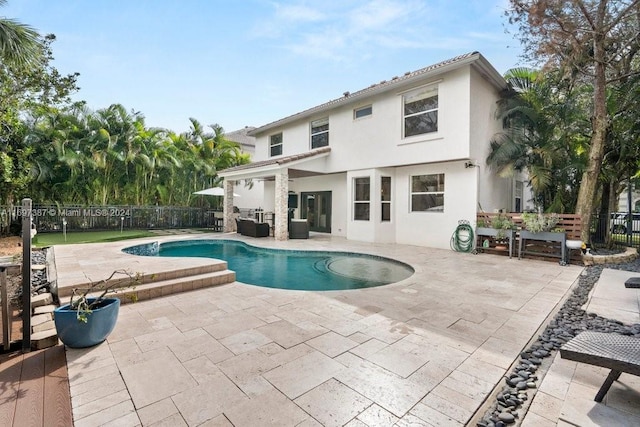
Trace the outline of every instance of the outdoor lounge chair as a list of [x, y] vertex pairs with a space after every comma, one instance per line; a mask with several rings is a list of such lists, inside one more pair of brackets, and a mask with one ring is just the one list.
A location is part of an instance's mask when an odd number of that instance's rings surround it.
[[302, 219], [298, 220], [296, 219], [292, 219], [289, 224], [289, 228], [288, 235], [290, 239], [309, 239], [309, 224], [306, 219]]
[[624, 372], [640, 376], [640, 339], [613, 333], [607, 333], [586, 331], [579, 334], [561, 347], [560, 352], [561, 357], [565, 359], [612, 369], [594, 398], [595, 402], [601, 402], [613, 383]]
[[253, 237], [269, 237], [270, 228], [268, 223], [259, 223], [254, 221], [250, 219], [236, 219], [237, 223], [237, 232], [243, 235]]

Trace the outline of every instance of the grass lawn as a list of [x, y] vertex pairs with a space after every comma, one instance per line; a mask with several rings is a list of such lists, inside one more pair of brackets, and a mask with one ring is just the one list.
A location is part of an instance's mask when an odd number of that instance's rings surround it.
[[640, 234], [636, 233], [635, 233], [631, 236], [630, 236], [630, 240], [629, 242], [629, 237], [625, 234], [612, 234], [612, 240], [618, 243], [619, 244], [638, 246], [640, 242]]
[[114, 231], [97, 231], [75, 232], [66, 232], [66, 242], [62, 232], [41, 233], [36, 235], [32, 242], [35, 247], [41, 247], [65, 244], [107, 242], [130, 239], [154, 236], [155, 234], [146, 230], [124, 230], [123, 232], [112, 230]]

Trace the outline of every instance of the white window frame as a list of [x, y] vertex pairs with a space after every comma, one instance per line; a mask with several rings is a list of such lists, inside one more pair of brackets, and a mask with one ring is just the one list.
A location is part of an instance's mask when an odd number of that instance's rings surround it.
[[524, 181], [516, 180], [514, 184], [514, 191], [515, 195], [514, 198], [514, 203], [513, 212], [523, 212], [523, 205], [524, 185]]
[[[432, 174], [426, 174], [412, 175], [409, 177], [410, 207], [410, 212], [425, 212], [444, 213], [445, 182], [445, 173], [434, 173]], [[435, 197], [442, 196], [442, 205], [437, 205], [424, 209], [414, 209], [414, 196], [426, 196]], [[413, 180], [418, 177], [436, 177], [436, 186], [433, 188], [429, 188], [425, 191], [413, 191]], [[443, 207], [440, 209], [433, 209], [439, 206]]]
[[[276, 134], [270, 135], [269, 140], [269, 157], [273, 157], [278, 156], [283, 154], [283, 133], [281, 132]], [[276, 154], [272, 153], [275, 147], [279, 147], [280, 153]], [[274, 137], [278, 137], [279, 135], [280, 141], [274, 144]]]
[[[355, 120], [359, 120], [363, 119], [372, 115], [372, 104], [371, 104], [357, 108], [353, 110], [353, 119]], [[359, 112], [365, 112], [359, 116], [358, 115]]]
[[[353, 221], [370, 221], [371, 217], [371, 177], [367, 176], [361, 177], [353, 177]], [[369, 187], [369, 191], [367, 194], [363, 195], [364, 199], [358, 199], [358, 193], [357, 189], [359, 180], [366, 180]], [[367, 206], [367, 218], [356, 218], [357, 212], [356, 206]]]
[[[330, 118], [326, 117], [318, 120], [311, 121], [310, 126], [310, 145], [311, 149], [323, 147], [329, 145], [329, 119]], [[314, 137], [326, 134], [326, 144], [314, 146]], [[314, 128], [320, 128], [326, 125], [326, 129], [323, 129], [319, 131], [314, 132]]]
[[[381, 208], [380, 217], [381, 222], [391, 222], [392, 194], [392, 176], [381, 176], [380, 183], [381, 186], [380, 197]], [[385, 196], [387, 196], [383, 191], [384, 186], [382, 182], [386, 179], [390, 180], [389, 181], [389, 189], [388, 200], [385, 200]], [[388, 205], [389, 217], [390, 218], [386, 219], [384, 217], [385, 208], [384, 210], [385, 205]]]
[[[439, 112], [440, 108], [439, 101], [439, 88], [437, 84], [430, 84], [403, 94], [402, 99], [402, 138], [410, 138], [423, 135], [436, 134], [439, 130]], [[435, 112], [436, 118], [436, 128], [437, 129], [410, 135], [406, 135], [406, 123], [408, 118], [417, 117]], [[406, 114], [406, 105], [409, 103], [418, 101], [432, 97], [437, 98], [437, 104], [435, 108], [431, 108], [408, 114]]]

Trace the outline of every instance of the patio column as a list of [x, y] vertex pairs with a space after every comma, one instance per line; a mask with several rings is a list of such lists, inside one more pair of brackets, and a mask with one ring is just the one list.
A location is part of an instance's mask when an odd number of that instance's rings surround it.
[[225, 232], [231, 232], [235, 230], [234, 218], [234, 214], [233, 209], [234, 203], [233, 197], [234, 191], [234, 186], [233, 181], [225, 178], [223, 186], [224, 190], [223, 213], [223, 227]]
[[278, 241], [288, 240], [288, 169], [285, 168], [277, 172], [275, 176], [275, 221], [274, 238]]

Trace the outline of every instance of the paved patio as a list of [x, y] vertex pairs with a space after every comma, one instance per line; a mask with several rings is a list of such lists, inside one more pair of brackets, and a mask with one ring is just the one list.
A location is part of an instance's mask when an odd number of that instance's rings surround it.
[[[576, 266], [563, 267], [554, 262], [510, 259], [492, 255], [476, 255], [412, 246], [359, 243], [316, 234], [309, 240], [277, 242], [269, 238], [244, 240], [255, 245], [284, 248], [347, 250], [386, 256], [409, 263], [417, 270], [411, 278], [395, 284], [362, 290], [314, 292], [280, 290], [235, 283], [168, 296], [123, 306], [116, 329], [105, 343], [92, 349], [66, 350], [75, 426], [109, 425], [302, 426], [361, 426], [390, 425], [453, 426], [466, 424], [557, 305], [561, 303], [583, 268]], [[150, 259], [121, 254], [121, 249], [139, 242], [130, 241], [96, 245], [59, 246], [55, 248], [59, 281], [103, 277], [118, 267], [149, 272], [208, 262], [202, 259]]]
[[[602, 403], [595, 402], [594, 397], [609, 373], [607, 369], [563, 359], [557, 352], [548, 371], [543, 379], [528, 411], [522, 422], [522, 427], [578, 426], [584, 427], [597, 426], [640, 426], [640, 377], [624, 373], [614, 382]], [[604, 269], [592, 291], [583, 309], [609, 319], [615, 319], [627, 324], [640, 323], [640, 290], [624, 288], [624, 283], [628, 278], [640, 275], [633, 272], [608, 269]]]

